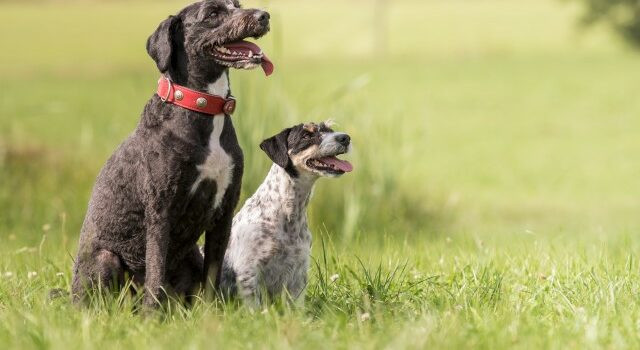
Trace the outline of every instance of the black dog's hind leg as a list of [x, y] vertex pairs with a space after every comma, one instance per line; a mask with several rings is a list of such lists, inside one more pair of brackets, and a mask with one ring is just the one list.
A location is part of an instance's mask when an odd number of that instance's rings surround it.
[[74, 273], [72, 284], [72, 296], [73, 302], [77, 304], [86, 302], [87, 292], [90, 290], [99, 288], [105, 291], [114, 291], [119, 290], [124, 283], [124, 269], [123, 264], [119, 257], [111, 251], [104, 249], [99, 249], [83, 257], [79, 257], [75, 264]]
[[178, 263], [178, 268], [171, 272], [168, 278], [168, 282], [173, 293], [179, 298], [183, 298], [189, 304], [192, 302], [193, 296], [197, 294], [201, 284], [201, 279], [203, 271], [203, 258], [198, 246], [194, 245], [191, 251], [187, 255], [182, 262]]

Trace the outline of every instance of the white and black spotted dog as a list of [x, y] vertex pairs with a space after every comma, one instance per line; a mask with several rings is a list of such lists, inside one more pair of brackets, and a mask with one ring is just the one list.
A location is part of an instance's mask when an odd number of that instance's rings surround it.
[[320, 176], [337, 177], [353, 170], [351, 164], [335, 157], [349, 151], [351, 142], [349, 135], [333, 131], [327, 123], [307, 123], [288, 128], [261, 143], [260, 147], [274, 162], [266, 178], [253, 195], [245, 203], [233, 220], [231, 238], [224, 258], [221, 285], [221, 290], [232, 296], [238, 296], [251, 306], [256, 306], [267, 298], [272, 300], [285, 290], [294, 301], [302, 295], [306, 286], [312, 236], [307, 224], [306, 209], [315, 182]]

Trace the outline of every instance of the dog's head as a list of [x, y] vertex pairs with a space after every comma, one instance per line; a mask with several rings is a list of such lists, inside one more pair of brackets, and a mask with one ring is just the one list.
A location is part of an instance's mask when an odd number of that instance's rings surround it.
[[287, 171], [291, 176], [296, 177], [302, 174], [316, 176], [336, 177], [352, 171], [353, 167], [349, 162], [338, 159], [337, 156], [346, 153], [350, 150], [351, 140], [349, 134], [333, 131], [328, 123], [317, 123], [300, 124], [284, 130], [278, 134], [265, 140], [260, 144], [260, 148], [269, 156], [272, 161]]
[[258, 38], [266, 34], [270, 28], [269, 24], [270, 16], [267, 12], [256, 9], [243, 9], [237, 0], [204, 0], [187, 6], [175, 16], [171, 16], [163, 21], [147, 41], [147, 50], [161, 72], [167, 74], [176, 82], [187, 81], [207, 82], [218, 78], [226, 68], [251, 69], [261, 65], [268, 76], [273, 70], [273, 65], [258, 46], [243, 39], [250, 37]]

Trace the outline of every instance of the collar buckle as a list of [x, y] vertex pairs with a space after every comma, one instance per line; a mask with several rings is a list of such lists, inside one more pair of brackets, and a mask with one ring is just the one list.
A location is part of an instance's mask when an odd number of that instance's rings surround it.
[[167, 89], [167, 93], [165, 97], [159, 96], [162, 102], [165, 104], [171, 95], [171, 91], [173, 88], [172, 82], [171, 82], [170, 78], [167, 77], [163, 75], [158, 82], [158, 83], [164, 78], [167, 82], [168, 87]]

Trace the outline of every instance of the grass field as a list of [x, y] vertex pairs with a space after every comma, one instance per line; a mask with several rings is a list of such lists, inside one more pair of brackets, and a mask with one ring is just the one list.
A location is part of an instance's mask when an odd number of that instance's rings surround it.
[[243, 197], [253, 192], [270, 165], [257, 146], [260, 140], [296, 122], [332, 118], [354, 138], [353, 173], [336, 180], [319, 180], [309, 212], [314, 234], [314, 262], [304, 308], [274, 306], [255, 313], [236, 306], [198, 302], [189, 310], [172, 303], [163, 318], [143, 318], [131, 312], [131, 299], [105, 300], [88, 310], [77, 310], [65, 299], [46, 300], [50, 288], [69, 288], [72, 259], [93, 180], [106, 158], [135, 126], [144, 103], [153, 93], [158, 74], [143, 48], [147, 37], [161, 20], [185, 5], [184, 1], [127, 2], [74, 1], [0, 2], [0, 274], [0, 349], [163, 348], [342, 348], [347, 349], [408, 348], [640, 348], [640, 98], [640, 59], [601, 27], [584, 33], [574, 25], [579, 11], [567, 2], [546, 0], [394, 1], [383, 11], [388, 22], [386, 49], [379, 44], [372, 1], [245, 1], [245, 6], [266, 6], [273, 15], [272, 33], [259, 42], [276, 63], [276, 73], [267, 80], [260, 71], [232, 72], [233, 90], [240, 102], [234, 120], [246, 160]]

